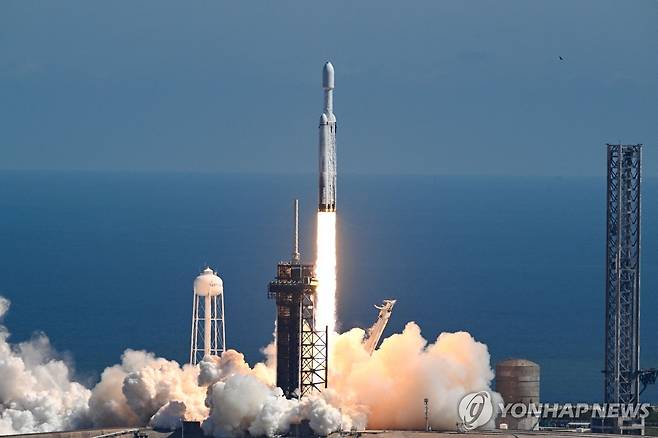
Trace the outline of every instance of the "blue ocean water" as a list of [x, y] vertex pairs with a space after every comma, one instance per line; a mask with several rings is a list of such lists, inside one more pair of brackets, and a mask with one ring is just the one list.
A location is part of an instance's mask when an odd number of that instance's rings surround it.
[[[300, 197], [303, 256], [313, 259], [316, 196], [314, 175], [271, 176], [157, 173], [1, 172], [0, 177], [0, 292], [14, 303], [5, 321], [15, 342], [30, 337], [35, 330], [47, 333], [56, 348], [72, 357], [79, 379], [91, 383], [106, 366], [116, 363], [125, 348], [146, 349], [183, 363], [188, 358], [193, 279], [206, 262], [218, 270], [225, 283], [228, 345], [243, 352], [251, 362], [261, 359], [259, 348], [270, 342], [275, 314], [273, 303], [266, 298], [266, 285], [274, 275], [277, 261], [288, 258], [291, 250], [291, 199]], [[546, 401], [599, 401], [602, 395], [605, 178], [578, 178], [367, 176], [341, 175], [339, 189], [339, 313], [342, 327], [368, 326], [376, 316], [372, 305], [389, 296], [399, 300], [386, 334], [401, 330], [407, 321], [417, 321], [430, 341], [443, 331], [467, 330], [489, 347], [493, 362], [510, 357], [525, 357], [542, 366], [542, 399]], [[658, 367], [657, 218], [658, 181], [649, 179], [643, 185], [642, 365]], [[646, 391], [644, 399], [658, 403], [658, 388]]]

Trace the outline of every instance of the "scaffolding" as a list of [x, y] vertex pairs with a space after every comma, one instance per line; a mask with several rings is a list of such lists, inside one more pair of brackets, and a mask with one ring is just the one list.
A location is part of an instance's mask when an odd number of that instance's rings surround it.
[[315, 392], [320, 391], [327, 386], [328, 362], [328, 327], [321, 331], [315, 329], [314, 312], [314, 302], [315, 296], [309, 294], [302, 297], [301, 351], [300, 360], [300, 398]]

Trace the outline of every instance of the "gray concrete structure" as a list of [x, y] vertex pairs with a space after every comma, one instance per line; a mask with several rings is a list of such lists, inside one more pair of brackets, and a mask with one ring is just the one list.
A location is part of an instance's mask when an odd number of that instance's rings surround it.
[[[500, 393], [505, 403], [521, 403], [525, 405], [536, 404], [540, 404], [540, 369], [539, 365], [531, 361], [524, 359], [509, 359], [498, 363], [496, 366], [496, 391]], [[508, 416], [503, 419], [499, 418], [496, 422], [497, 426], [504, 422], [510, 430], [532, 430], [538, 428], [539, 418], [532, 416], [520, 419], [516, 419]]]

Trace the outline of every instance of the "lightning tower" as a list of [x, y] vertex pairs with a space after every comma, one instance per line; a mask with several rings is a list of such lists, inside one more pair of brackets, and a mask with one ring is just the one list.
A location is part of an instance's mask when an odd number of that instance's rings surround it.
[[640, 257], [641, 153], [642, 145], [607, 144], [607, 227], [606, 250], [606, 311], [605, 334], [605, 403], [637, 403], [639, 396], [639, 334], [640, 312]]
[[[655, 383], [658, 373], [655, 368], [640, 370], [640, 305], [641, 173], [642, 145], [607, 144], [607, 197], [605, 313], [604, 402], [611, 404], [631, 405], [639, 403], [641, 394], [649, 384]], [[644, 435], [644, 418], [623, 415], [616, 417], [592, 418], [591, 431], [597, 433], [607, 433]]]

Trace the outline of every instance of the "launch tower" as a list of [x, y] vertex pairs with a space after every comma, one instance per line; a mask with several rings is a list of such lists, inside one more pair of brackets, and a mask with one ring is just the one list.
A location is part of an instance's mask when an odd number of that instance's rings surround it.
[[316, 283], [313, 265], [302, 263], [298, 244], [298, 200], [294, 202], [294, 248], [291, 260], [278, 263], [276, 278], [268, 284], [268, 297], [276, 300], [277, 312], [276, 340], [277, 348], [277, 386], [281, 388], [287, 398], [299, 398], [325, 387], [327, 383], [327, 332], [315, 330]]

